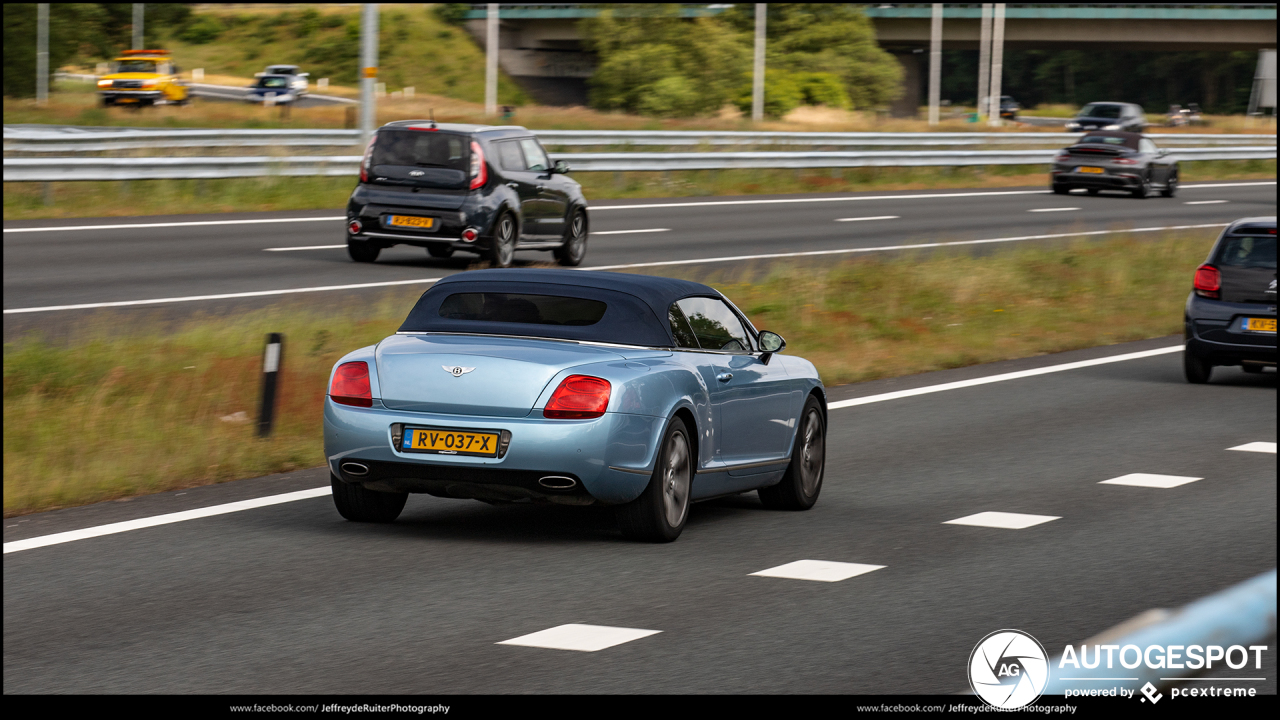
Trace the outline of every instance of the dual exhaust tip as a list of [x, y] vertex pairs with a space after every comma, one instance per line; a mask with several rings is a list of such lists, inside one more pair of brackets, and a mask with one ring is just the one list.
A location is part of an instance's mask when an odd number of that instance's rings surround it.
[[[577, 486], [577, 482], [573, 477], [551, 475], [542, 477], [537, 481], [540, 486], [554, 490], [566, 490]], [[341, 470], [346, 474], [352, 477], [364, 477], [370, 473], [370, 467], [361, 463], [349, 461], [341, 464]]]

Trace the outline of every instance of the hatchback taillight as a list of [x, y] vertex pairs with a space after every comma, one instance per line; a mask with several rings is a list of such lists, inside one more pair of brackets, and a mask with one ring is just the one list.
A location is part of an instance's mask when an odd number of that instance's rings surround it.
[[364, 407], [372, 407], [372, 397], [367, 363], [362, 361], [355, 361], [341, 364], [334, 373], [329, 392], [331, 399], [340, 404]]
[[370, 139], [360, 166], [360, 178], [361, 182], [368, 182], [369, 174], [371, 167], [371, 158], [377, 135], [375, 134]]
[[555, 419], [587, 419], [601, 417], [606, 411], [610, 397], [611, 387], [609, 381], [596, 377], [581, 375], [571, 375], [562, 381], [546, 404], [543, 417]]
[[1201, 266], [1196, 270], [1193, 284], [1195, 293], [1203, 297], [1216, 299], [1220, 297], [1221, 283], [1221, 274], [1217, 268], [1207, 264]]
[[471, 162], [469, 175], [471, 179], [470, 185], [470, 189], [477, 189], [483, 187], [487, 182], [487, 169], [485, 156], [479, 142], [471, 141]]

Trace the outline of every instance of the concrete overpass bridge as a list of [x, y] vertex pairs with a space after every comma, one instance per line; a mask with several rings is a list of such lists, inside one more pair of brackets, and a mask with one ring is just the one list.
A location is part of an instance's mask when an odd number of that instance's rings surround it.
[[[1049, 4], [1006, 4], [1005, 47], [1011, 49], [1114, 49], [1168, 51], [1220, 51], [1253, 50], [1276, 47], [1276, 4]], [[598, 14], [597, 8], [579, 4], [504, 4], [500, 6], [500, 61], [502, 69], [522, 84], [540, 103], [569, 105], [586, 103], [587, 81], [595, 69], [595, 57], [584, 50], [576, 21]], [[875, 26], [879, 45], [896, 56], [904, 67], [904, 97], [917, 98], [930, 38], [931, 4], [863, 4], [864, 10]], [[943, 49], [977, 49], [979, 39], [981, 3], [948, 4], [944, 6]], [[483, 46], [486, 4], [474, 4], [467, 16], [467, 28]], [[681, 13], [688, 17], [719, 14], [724, 5], [681, 4]]]

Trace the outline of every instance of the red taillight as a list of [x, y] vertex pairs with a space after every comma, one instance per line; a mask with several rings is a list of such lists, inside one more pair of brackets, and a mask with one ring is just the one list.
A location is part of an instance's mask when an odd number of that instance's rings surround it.
[[582, 375], [572, 375], [563, 380], [548, 401], [544, 410], [544, 417], [555, 419], [585, 419], [601, 417], [605, 412], [610, 398], [611, 386], [607, 380], [595, 377]]
[[1133, 159], [1125, 158], [1116, 158], [1113, 162], [1120, 165], [1138, 165], [1139, 161]]
[[477, 189], [483, 187], [487, 182], [487, 167], [484, 153], [478, 142], [472, 141], [471, 147], [470, 182], [470, 189]]
[[1221, 283], [1221, 275], [1218, 269], [1210, 265], [1202, 265], [1196, 270], [1194, 278], [1194, 289], [1197, 295], [1204, 297], [1217, 299], [1220, 295]]
[[375, 134], [370, 139], [360, 166], [360, 178], [361, 182], [367, 182], [368, 180], [371, 163], [371, 158], [377, 135]]
[[1060, 162], [1066, 161], [1070, 160], [1071, 156], [1068, 152], [1063, 152], [1054, 157], [1055, 161]]
[[353, 220], [349, 222], [348, 229], [349, 233], [353, 235], [359, 234], [362, 228], [362, 223], [358, 220]]
[[372, 399], [367, 362], [356, 361], [341, 364], [335, 372], [329, 390], [329, 395], [333, 401], [342, 404], [363, 407], [372, 407]]

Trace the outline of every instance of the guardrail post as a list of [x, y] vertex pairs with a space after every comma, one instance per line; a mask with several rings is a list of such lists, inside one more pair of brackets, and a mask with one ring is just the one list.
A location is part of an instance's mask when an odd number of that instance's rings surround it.
[[282, 357], [283, 335], [279, 333], [270, 333], [267, 337], [267, 342], [264, 355], [262, 389], [258, 428], [258, 436], [264, 438], [270, 436], [273, 425], [278, 384], [278, 378]]

